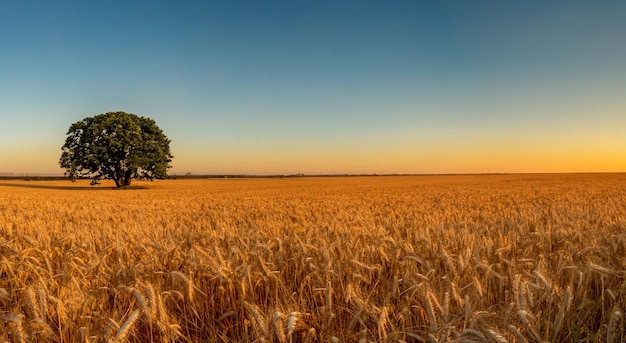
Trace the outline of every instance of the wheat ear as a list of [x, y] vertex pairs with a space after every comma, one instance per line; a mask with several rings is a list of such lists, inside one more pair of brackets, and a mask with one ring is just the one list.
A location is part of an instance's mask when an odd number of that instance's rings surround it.
[[274, 329], [276, 336], [278, 339], [280, 343], [284, 343], [287, 342], [287, 339], [285, 331], [284, 322], [285, 315], [278, 311], [273, 314], [272, 319], [273, 319]]
[[621, 321], [622, 314], [619, 310], [615, 310], [617, 311], [612, 312], [608, 325], [607, 332], [607, 343], [610, 343], [617, 342], [619, 337], [618, 336], [618, 326], [620, 321]]
[[246, 310], [253, 320], [254, 327], [257, 331], [262, 337], [267, 337], [267, 328], [265, 320], [261, 314], [259, 308], [255, 305], [244, 301], [244, 306]]
[[137, 319], [141, 311], [138, 309], [134, 310], [118, 331], [115, 338], [114, 339], [114, 343], [122, 342], [125, 340]]
[[314, 328], [310, 328], [307, 332], [306, 337], [305, 335], [304, 343], [308, 343], [312, 342], [316, 334], [316, 330]]
[[177, 271], [173, 271], [172, 273], [171, 271], [171, 275], [175, 275], [178, 277], [185, 283], [186, 287], [186, 295], [187, 299], [190, 304], [193, 304], [194, 296], [194, 286], [192, 281], [186, 276], [182, 273]]

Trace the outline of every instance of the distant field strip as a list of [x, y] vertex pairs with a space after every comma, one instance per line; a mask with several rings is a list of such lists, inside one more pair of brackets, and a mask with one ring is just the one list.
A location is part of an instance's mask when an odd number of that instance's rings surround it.
[[620, 342], [625, 340], [626, 280], [626, 174], [439, 176], [183, 180], [137, 182], [134, 189], [116, 190], [107, 182], [91, 188], [88, 181], [0, 181], [0, 341], [23, 342], [389, 342]]

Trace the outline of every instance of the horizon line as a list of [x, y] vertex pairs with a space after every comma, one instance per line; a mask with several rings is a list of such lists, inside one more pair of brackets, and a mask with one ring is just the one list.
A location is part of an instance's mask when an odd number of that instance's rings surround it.
[[[547, 175], [570, 174], [621, 174], [626, 173], [626, 171], [558, 171], [556, 172], [459, 172], [425, 173], [309, 173], [281, 174], [253, 174], [243, 173], [213, 174], [209, 173], [205, 174], [168, 174], [167, 179], [180, 179], [237, 178], [293, 178], [316, 177], [355, 177], [398, 176], [442, 176], [485, 175]], [[57, 180], [64, 179], [68, 179], [68, 177], [57, 173], [24, 173], [0, 172], [0, 179], [26, 179], [30, 178], [37, 179], [53, 179]], [[82, 177], [78, 179], [88, 180], [92, 178], [89, 177]]]

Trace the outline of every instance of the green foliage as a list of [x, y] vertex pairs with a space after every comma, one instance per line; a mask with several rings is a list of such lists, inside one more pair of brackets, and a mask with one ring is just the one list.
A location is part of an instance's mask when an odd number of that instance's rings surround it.
[[95, 183], [102, 179], [113, 179], [118, 187], [130, 185], [132, 178], [152, 180], [156, 178], [165, 178], [172, 159], [169, 146], [170, 141], [152, 119], [123, 112], [110, 112], [91, 117], [87, 117], [71, 125], [67, 133], [67, 137], [62, 149], [62, 154], [59, 162], [60, 166], [66, 170], [64, 174], [74, 181], [80, 177], [91, 177]]

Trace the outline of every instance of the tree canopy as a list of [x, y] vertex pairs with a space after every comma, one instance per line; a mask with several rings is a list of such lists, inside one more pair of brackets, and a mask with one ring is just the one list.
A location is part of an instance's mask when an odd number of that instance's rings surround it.
[[71, 125], [67, 133], [66, 141], [62, 148], [62, 153], [59, 163], [69, 178], [75, 180], [79, 177], [91, 177], [94, 183], [101, 179], [113, 179], [117, 187], [128, 186], [133, 178], [153, 180], [167, 177], [167, 169], [171, 167], [172, 156], [169, 145], [170, 141], [152, 119], [123, 112], [109, 112], [91, 117], [87, 117]]

